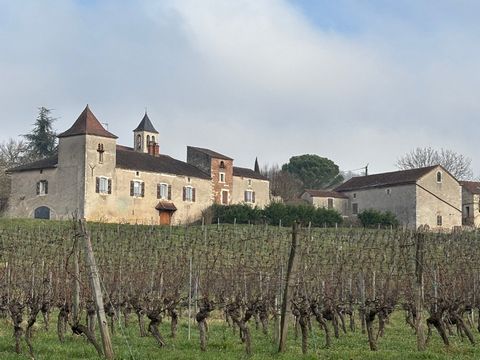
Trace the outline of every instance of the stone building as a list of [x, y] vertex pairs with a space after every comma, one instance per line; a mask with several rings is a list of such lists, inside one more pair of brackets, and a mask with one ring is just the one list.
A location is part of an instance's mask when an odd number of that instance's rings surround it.
[[322, 190], [305, 190], [301, 196], [301, 199], [314, 206], [318, 208], [324, 208], [337, 211], [342, 214], [346, 214], [348, 206], [348, 196], [342, 193], [334, 191]]
[[460, 181], [462, 188], [462, 198], [463, 220], [463, 225], [473, 226], [477, 227], [480, 226], [480, 182], [468, 181]]
[[335, 191], [348, 196], [348, 205], [343, 215], [353, 217], [362, 211], [368, 209], [373, 209], [381, 211], [389, 211], [396, 215], [401, 224], [411, 228], [416, 228], [421, 225], [427, 225], [432, 229], [449, 229], [462, 225], [462, 191], [459, 182], [447, 171], [440, 165], [421, 168], [377, 174], [367, 176], [355, 177], [338, 186]]
[[193, 222], [200, 219], [203, 211], [214, 203], [230, 204], [241, 203], [262, 207], [269, 203], [269, 181], [259, 173], [249, 169], [234, 167], [232, 159], [207, 149], [188, 147], [187, 155], [188, 161], [184, 162], [160, 153], [159, 134], [146, 114], [133, 133], [133, 147], [118, 145], [116, 136], [105, 129], [87, 106], [70, 128], [59, 135], [58, 154], [49, 158], [11, 169], [12, 187], [8, 208], [8, 217], [66, 219], [76, 214], [91, 221], [120, 222], [154, 224], [176, 224]]

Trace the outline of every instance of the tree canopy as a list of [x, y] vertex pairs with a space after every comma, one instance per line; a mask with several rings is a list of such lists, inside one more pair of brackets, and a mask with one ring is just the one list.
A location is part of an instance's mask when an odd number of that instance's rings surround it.
[[29, 134], [23, 135], [27, 142], [26, 146], [31, 159], [41, 159], [53, 155], [56, 150], [56, 134], [53, 128], [53, 123], [56, 119], [51, 116], [51, 110], [44, 107], [39, 107], [39, 113], [35, 122], [32, 130]]
[[343, 178], [339, 170], [339, 167], [331, 160], [327, 158], [324, 158], [314, 154], [307, 154], [303, 155], [291, 157], [288, 163], [282, 166], [282, 170], [287, 172], [297, 177], [302, 181], [304, 188], [313, 189], [322, 189], [334, 186], [342, 182]]
[[419, 147], [409, 152], [397, 160], [396, 166], [400, 169], [404, 170], [409, 169], [425, 167], [435, 165], [441, 165], [454, 176], [459, 180], [470, 180], [473, 176], [473, 172], [471, 166], [471, 159], [463, 155], [447, 149], [443, 149], [437, 150], [430, 147], [426, 147], [422, 148]]

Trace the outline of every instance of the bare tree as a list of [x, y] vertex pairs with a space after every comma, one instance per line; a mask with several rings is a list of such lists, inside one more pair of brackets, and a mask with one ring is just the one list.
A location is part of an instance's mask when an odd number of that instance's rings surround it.
[[265, 165], [262, 170], [262, 174], [266, 176], [270, 181], [270, 189], [273, 196], [277, 196], [281, 197], [284, 201], [292, 200], [298, 198], [303, 189], [303, 185], [302, 181], [292, 174], [286, 171], [281, 170], [281, 168], [276, 164], [270, 165], [272, 166]]
[[463, 155], [447, 149], [443, 149], [437, 150], [430, 147], [421, 148], [417, 146], [417, 148], [404, 155], [397, 160], [396, 165], [399, 169], [409, 169], [425, 167], [433, 165], [441, 165], [459, 180], [467, 180], [473, 178], [473, 172], [471, 166], [471, 159]]
[[18, 141], [13, 139], [9, 139], [9, 140], [0, 144], [0, 213], [4, 210], [6, 205], [6, 201], [8, 198], [10, 191], [10, 179], [6, 172], [7, 169], [13, 166], [21, 165], [27, 161], [26, 155], [26, 144], [21, 140]]
[[10, 167], [23, 164], [29, 160], [26, 157], [27, 147], [25, 142], [21, 140], [15, 140], [11, 138], [9, 140], [0, 144], [0, 166]]

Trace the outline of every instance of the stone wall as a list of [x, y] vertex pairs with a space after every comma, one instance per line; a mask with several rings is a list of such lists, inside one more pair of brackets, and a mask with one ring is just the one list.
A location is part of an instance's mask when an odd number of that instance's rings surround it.
[[[450, 229], [456, 226], [462, 226], [462, 202], [461, 187], [457, 180], [441, 168], [438, 167], [420, 179], [417, 183], [416, 191], [417, 195], [417, 216], [416, 220], [417, 226], [425, 224], [433, 229], [437, 228]], [[442, 181], [438, 183], [436, 177], [439, 170], [442, 175]], [[442, 216], [442, 225], [437, 225], [437, 216]]]
[[[90, 188], [88, 196], [88, 203], [86, 211], [88, 220], [111, 222], [118, 222], [152, 224], [159, 224], [159, 211], [155, 209], [160, 200], [157, 196], [157, 184], [164, 183], [171, 185], [172, 202], [177, 209], [172, 218], [172, 224], [186, 224], [201, 219], [203, 210], [212, 205], [211, 186], [212, 181], [198, 178], [146, 172], [137, 172], [133, 170], [115, 169], [115, 175], [113, 179], [111, 194], [96, 194], [94, 188]], [[130, 195], [130, 183], [133, 179], [145, 182], [145, 190], [144, 197], [135, 197]], [[183, 187], [188, 185], [194, 187], [196, 195], [195, 202], [183, 201]]]
[[395, 214], [400, 223], [410, 228], [416, 228], [416, 185], [413, 184], [388, 187], [374, 188], [344, 192], [349, 198], [347, 212], [348, 216], [355, 216], [352, 211], [353, 204], [357, 204], [358, 208], [358, 213], [368, 209], [373, 209], [384, 212], [389, 211]]
[[245, 202], [244, 192], [247, 190], [251, 190], [255, 192], [255, 203], [249, 203], [249, 205], [254, 206], [258, 206], [259, 208], [263, 208], [270, 203], [270, 196], [269, 181], [257, 179], [253, 179], [236, 176], [234, 176], [233, 181], [232, 204], [240, 204]]
[[341, 215], [346, 216], [348, 211], [348, 199], [344, 198], [330, 197], [317, 197], [319, 196], [312, 197], [308, 192], [304, 192], [301, 197], [302, 199], [306, 201], [310, 204], [318, 208], [323, 208], [328, 209], [328, 199], [333, 199], [333, 209], [339, 212]]

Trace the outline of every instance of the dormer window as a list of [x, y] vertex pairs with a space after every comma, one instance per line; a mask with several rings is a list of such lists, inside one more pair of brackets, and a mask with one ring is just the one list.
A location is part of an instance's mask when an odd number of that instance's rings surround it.
[[437, 183], [441, 183], [442, 181], [442, 172], [438, 171], [436, 174], [436, 179]]
[[150, 135], [147, 135], [147, 145], [150, 144]]
[[155, 144], [155, 136], [152, 136], [151, 138], [151, 142]]

